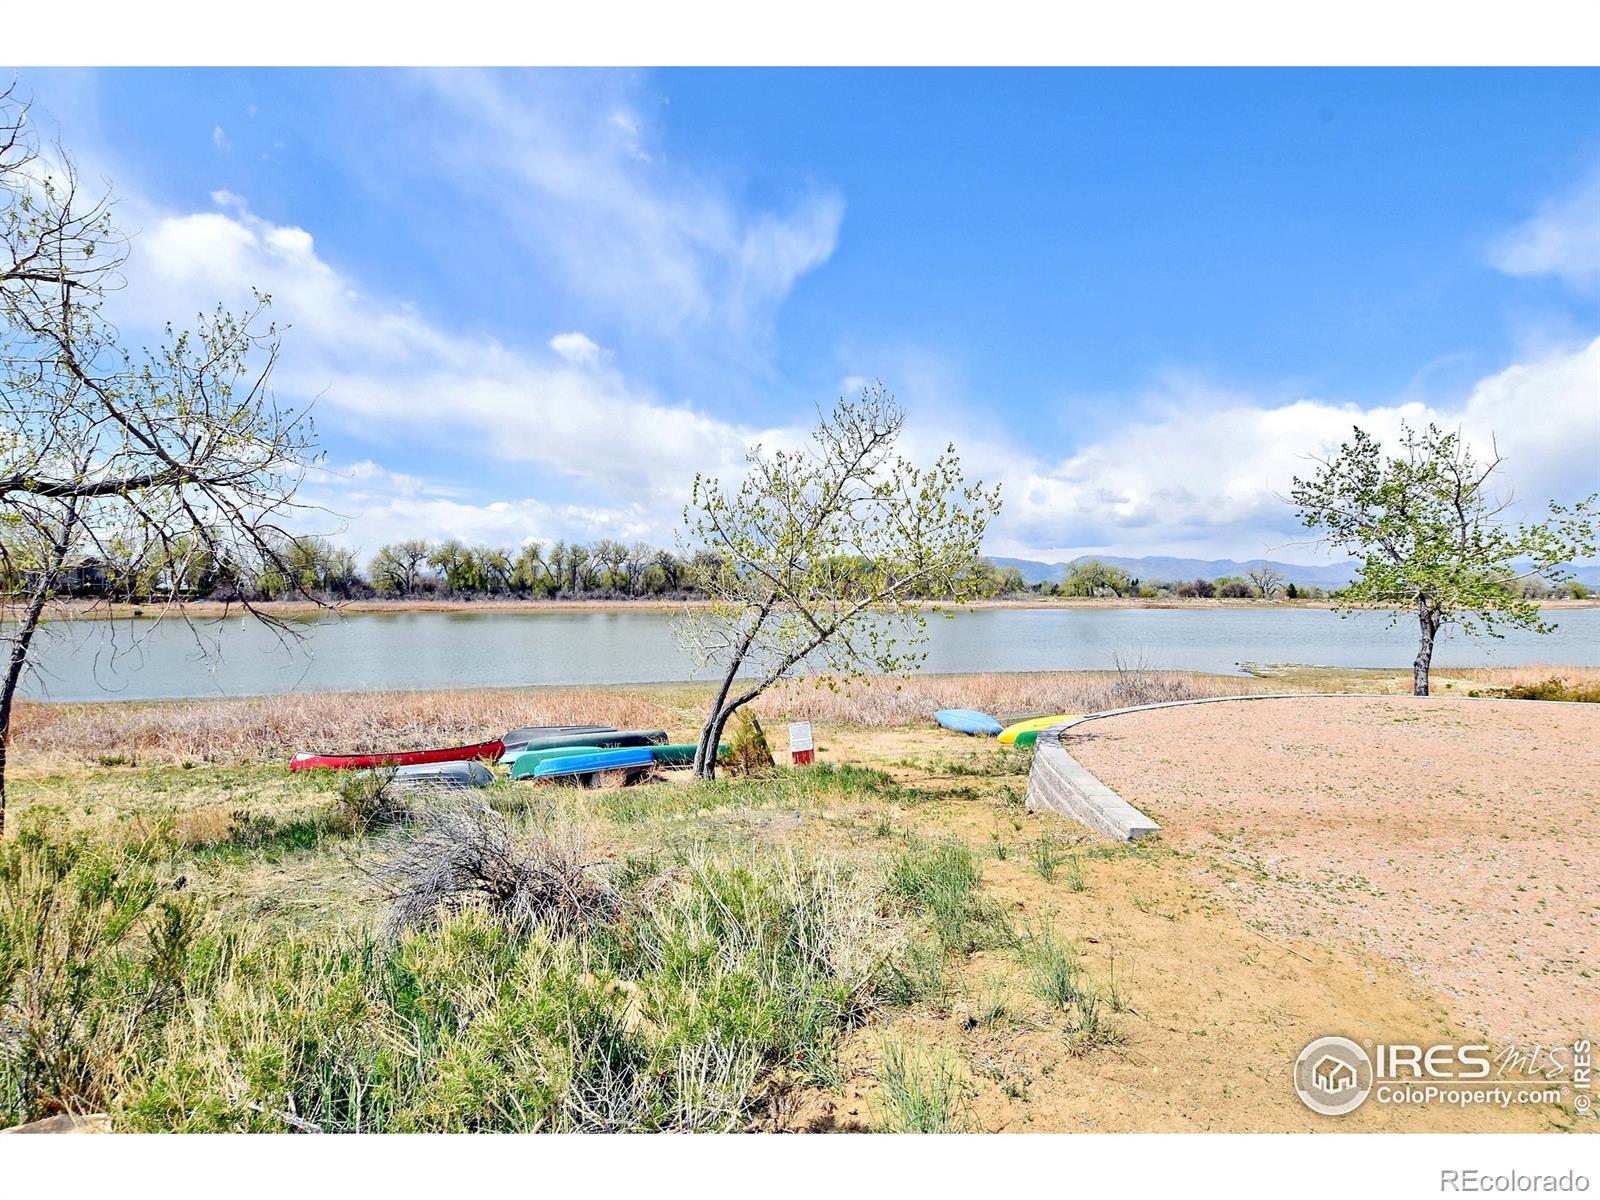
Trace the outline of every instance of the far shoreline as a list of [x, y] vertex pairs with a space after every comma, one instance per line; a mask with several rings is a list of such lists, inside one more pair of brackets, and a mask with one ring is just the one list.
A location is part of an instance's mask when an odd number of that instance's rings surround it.
[[[245, 603], [204, 600], [136, 604], [93, 600], [54, 601], [46, 608], [46, 620], [107, 620], [182, 617], [213, 619], [254, 612], [273, 618], [291, 620], [328, 616], [427, 613], [515, 612], [534, 614], [549, 612], [671, 612], [705, 609], [710, 603], [703, 599], [669, 599], [645, 597], [633, 599], [541, 599], [505, 598], [477, 599], [369, 598], [320, 604], [302, 599], [253, 602], [247, 610]], [[962, 610], [1191, 609], [1265, 610], [1270, 609], [1334, 609], [1337, 603], [1329, 598], [1225, 598], [1047, 597], [980, 599], [963, 604], [929, 601], [920, 606], [929, 612]], [[1548, 599], [1535, 601], [1540, 609], [1571, 610], [1600, 607], [1600, 596], [1586, 599]], [[0, 618], [10, 619], [13, 606], [0, 607]]]

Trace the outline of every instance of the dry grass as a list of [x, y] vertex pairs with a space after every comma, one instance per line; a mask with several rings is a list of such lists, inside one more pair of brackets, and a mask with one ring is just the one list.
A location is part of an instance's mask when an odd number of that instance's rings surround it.
[[244, 762], [283, 759], [301, 750], [340, 751], [369, 748], [402, 749], [477, 742], [522, 725], [600, 723], [649, 728], [683, 722], [679, 712], [645, 690], [576, 688], [476, 689], [391, 692], [309, 693], [235, 699], [77, 704], [20, 704], [11, 748], [28, 768], [51, 763], [97, 762], [115, 756], [140, 765]]
[[1556, 678], [1573, 687], [1600, 687], [1600, 667], [1571, 666], [1548, 664], [1533, 664], [1524, 666], [1465, 668], [1440, 668], [1437, 673], [1454, 678], [1486, 683], [1499, 687], [1532, 686]]
[[[668, 685], [306, 693], [234, 699], [73, 704], [22, 703], [19, 707], [11, 750], [24, 769], [115, 760], [142, 766], [283, 760], [295, 752], [417, 748], [476, 742], [527, 724], [607, 723], [623, 728], [665, 728], [687, 734], [698, 727], [707, 685]], [[1197, 673], [1127, 670], [1120, 672], [1009, 673], [873, 678], [838, 693], [799, 679], [764, 696], [752, 707], [761, 718], [780, 719], [794, 712], [816, 721], [881, 727], [924, 723], [938, 707], [971, 707], [1003, 715], [1081, 712], [1163, 700], [1268, 690], [1263, 681]]]
[[1262, 680], [1191, 672], [1136, 670], [1044, 673], [993, 673], [874, 678], [852, 687], [848, 692], [834, 693], [807, 680], [796, 680], [762, 698], [755, 707], [764, 715], [780, 715], [791, 709], [819, 722], [883, 727], [923, 723], [936, 709], [960, 707], [988, 712], [1000, 718], [1089, 712], [1171, 700], [1269, 691], [1273, 687]]
[[[710, 689], [704, 684], [311, 693], [232, 699], [72, 704], [20, 703], [11, 748], [14, 764], [25, 770], [89, 763], [141, 765], [240, 763], [282, 760], [301, 750], [403, 749], [476, 742], [524, 724], [605, 723], [624, 728], [664, 728], [684, 737], [696, 730]], [[922, 724], [940, 707], [973, 708], [1007, 718], [1063, 712], [1087, 712], [1179, 699], [1288, 690], [1388, 691], [1409, 679], [1409, 672], [1347, 672], [1318, 668], [1273, 668], [1261, 678], [1135, 668], [1113, 671], [873, 677], [836, 692], [803, 678], [774, 689], [752, 705], [757, 715], [771, 721], [799, 715], [820, 723], [889, 727]], [[1574, 685], [1600, 686], [1600, 667], [1536, 666], [1440, 670], [1440, 677], [1503, 686], [1531, 685], [1557, 676]]]

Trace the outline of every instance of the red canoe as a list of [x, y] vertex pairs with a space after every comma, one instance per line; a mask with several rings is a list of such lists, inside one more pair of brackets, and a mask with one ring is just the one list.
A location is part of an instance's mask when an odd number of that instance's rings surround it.
[[294, 755], [289, 764], [291, 771], [320, 768], [341, 769], [403, 766], [484, 759], [495, 760], [504, 752], [504, 743], [500, 738], [492, 741], [451, 748], [386, 753], [348, 754], [327, 754], [299, 753]]

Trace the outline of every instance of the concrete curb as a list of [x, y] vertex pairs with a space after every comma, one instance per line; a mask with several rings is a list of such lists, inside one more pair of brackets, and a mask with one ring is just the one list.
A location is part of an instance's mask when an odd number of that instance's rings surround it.
[[[1130, 707], [1087, 714], [1046, 729], [1038, 736], [1026, 794], [1027, 811], [1053, 811], [1073, 818], [1093, 830], [1115, 840], [1130, 841], [1160, 831], [1160, 826], [1113, 791], [1078, 761], [1061, 745], [1062, 734], [1086, 722], [1127, 714], [1196, 705], [1247, 701], [1328, 698], [1474, 701], [1471, 696], [1421, 697], [1367, 693], [1315, 693], [1295, 692], [1197, 698]], [[1548, 701], [1521, 701], [1525, 703], [1553, 703]]]

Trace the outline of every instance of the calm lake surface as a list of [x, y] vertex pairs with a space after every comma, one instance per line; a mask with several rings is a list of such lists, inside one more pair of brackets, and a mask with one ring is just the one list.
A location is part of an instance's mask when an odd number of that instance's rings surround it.
[[[673, 643], [668, 612], [563, 611], [360, 614], [302, 624], [305, 639], [287, 649], [270, 629], [242, 618], [197, 623], [198, 637], [220, 649], [220, 659], [208, 663], [193, 632], [180, 621], [56, 622], [48, 626], [37, 675], [24, 686], [28, 697], [60, 701], [175, 698], [302, 691], [677, 681], [692, 678], [691, 662]], [[986, 609], [930, 618], [927, 672], [1109, 669], [1117, 655], [1159, 668], [1238, 673], [1241, 662], [1362, 666], [1408, 666], [1415, 652], [1415, 626], [1408, 619], [1391, 628], [1383, 615], [1366, 613], [1343, 618], [1321, 609]], [[1503, 639], [1468, 639], [1455, 630], [1445, 636], [1436, 653], [1435, 666], [1549, 664], [1600, 665], [1600, 608], [1548, 612], [1560, 628], [1548, 637], [1513, 631]]]

